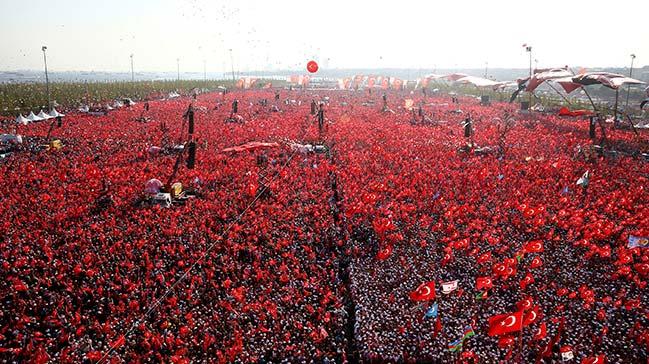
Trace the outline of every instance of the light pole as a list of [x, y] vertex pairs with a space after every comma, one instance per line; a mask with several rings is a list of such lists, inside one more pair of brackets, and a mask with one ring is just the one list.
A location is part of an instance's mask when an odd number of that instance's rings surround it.
[[133, 83], [134, 81], [134, 73], [133, 60], [133, 56], [135, 55], [131, 54], [130, 55], [131, 71], [131, 78]]
[[[529, 54], [529, 77], [531, 81], [532, 73], [532, 47], [528, 45], [526, 46], [526, 50]], [[532, 93], [530, 90], [529, 95], [529, 104], [531, 108], [532, 98]]]
[[233, 51], [230, 47], [229, 51], [231, 60], [231, 65], [232, 79], [233, 83], [235, 83], [235, 79], [234, 68], [232, 51]]
[[204, 66], [204, 82], [205, 82], [207, 78], [206, 77], [206, 61], [204, 58], [203, 62]]
[[180, 81], [179, 63], [179, 58], [177, 58], [177, 81]]
[[485, 70], [484, 77], [486, 80], [488, 73], [488, 62], [485, 62]]
[[42, 46], [42, 50], [44, 58], [44, 66], [46, 81], [46, 91], [48, 103], [48, 112], [52, 111], [51, 110], [51, 100], [49, 86], [49, 82], [47, 64], [46, 54], [47, 46]]
[[[631, 65], [629, 75], [629, 77], [632, 77], [633, 68], [634, 60], [636, 57], [635, 53], [630, 55], [631, 59]], [[627, 92], [625, 105], [625, 109], [629, 108], [628, 107], [629, 98], [630, 88], [630, 83], [627, 87]]]

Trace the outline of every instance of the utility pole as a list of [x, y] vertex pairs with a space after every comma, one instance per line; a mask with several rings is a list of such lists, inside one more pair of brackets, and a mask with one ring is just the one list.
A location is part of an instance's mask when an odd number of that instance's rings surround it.
[[[629, 77], [632, 77], [633, 68], [634, 60], [636, 57], [636, 55], [635, 54], [631, 54], [631, 65], [629, 75]], [[629, 108], [628, 107], [629, 99], [630, 88], [631, 84], [627, 85], [627, 92], [625, 105], [625, 109]]]
[[232, 48], [229, 49], [231, 61], [231, 65], [232, 79], [233, 83], [235, 83], [235, 79], [234, 66], [233, 61]]
[[177, 81], [180, 81], [179, 63], [179, 58], [177, 58]]
[[49, 82], [47, 64], [46, 54], [47, 46], [42, 46], [42, 50], [44, 57], [44, 66], [46, 81], [46, 91], [48, 103], [48, 112], [50, 112], [52, 108], [51, 103], [51, 99], [49, 87]]
[[[532, 73], [532, 47], [528, 45], [527, 47], [526, 45], [526, 50], [529, 54], [529, 77], [531, 81]], [[529, 95], [529, 102], [530, 108], [532, 105], [532, 93], [530, 90]]]
[[133, 83], [134, 81], [134, 73], [133, 60], [133, 56], [135, 55], [131, 54], [130, 55], [131, 71], [131, 79]]
[[206, 81], [207, 80], [206, 75], [206, 61], [204, 58], [203, 62], [204, 66], [204, 81]]

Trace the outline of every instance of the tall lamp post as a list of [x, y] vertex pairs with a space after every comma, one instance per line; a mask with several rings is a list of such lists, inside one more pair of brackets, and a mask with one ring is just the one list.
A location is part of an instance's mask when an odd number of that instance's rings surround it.
[[232, 48], [229, 49], [229, 51], [231, 60], [231, 64], [232, 80], [234, 84], [235, 82], [234, 66], [233, 59]]
[[134, 81], [134, 72], [133, 59], [134, 55], [132, 54], [130, 54], [130, 58], [131, 72], [131, 79], [133, 83]]
[[485, 70], [484, 77], [486, 80], [488, 73], [488, 62], [485, 62]]
[[[532, 74], [532, 47], [528, 45], [526, 45], [526, 51], [528, 52], [529, 56], [529, 77], [531, 80]], [[532, 93], [530, 90], [529, 95], [529, 104], [531, 108], [532, 100]]]
[[[635, 53], [630, 55], [631, 59], [631, 64], [629, 73], [629, 77], [632, 77], [633, 68], [634, 60], [636, 57]], [[630, 90], [630, 83], [627, 87], [627, 92], [625, 105], [625, 109], [629, 108], [628, 107]]]
[[179, 58], [177, 58], [177, 81], [180, 81], [179, 63]]
[[46, 54], [47, 46], [42, 46], [42, 50], [44, 58], [44, 66], [46, 81], [46, 91], [48, 103], [48, 112], [52, 111], [51, 110], [51, 100], [49, 86], [49, 82], [47, 64]]
[[206, 75], [206, 61], [204, 58], [203, 62], [204, 68], [204, 83], [207, 80]]

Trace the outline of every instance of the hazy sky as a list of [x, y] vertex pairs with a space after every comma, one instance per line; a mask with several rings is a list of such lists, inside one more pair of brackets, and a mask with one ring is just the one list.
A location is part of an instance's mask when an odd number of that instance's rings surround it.
[[0, 0], [0, 70], [42, 69], [41, 45], [48, 45], [48, 65], [51, 70], [130, 71], [129, 55], [133, 52], [136, 71], [174, 71], [179, 57], [181, 72], [202, 72], [204, 59], [209, 72], [222, 72], [231, 68], [229, 48], [233, 48], [234, 69], [304, 68], [308, 58], [316, 58], [323, 67], [350, 68], [402, 67], [425, 68], [485, 67], [527, 67], [528, 59], [521, 44], [527, 43], [533, 46], [533, 56], [541, 67], [568, 65], [573, 66], [629, 66], [631, 52], [636, 54], [635, 66], [649, 64], [649, 29], [646, 25], [649, 5], [647, 0], [620, 0], [470, 1], [466, 0], [386, 1], [333, 0], [313, 1], [254, 0], [248, 1], [192, 0]]

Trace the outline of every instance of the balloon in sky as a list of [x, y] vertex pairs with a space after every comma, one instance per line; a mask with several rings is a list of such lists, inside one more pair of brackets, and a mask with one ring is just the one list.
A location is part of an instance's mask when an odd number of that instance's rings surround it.
[[307, 63], [307, 69], [310, 73], [314, 73], [318, 71], [319, 65], [318, 67], [318, 63], [312, 60]]

